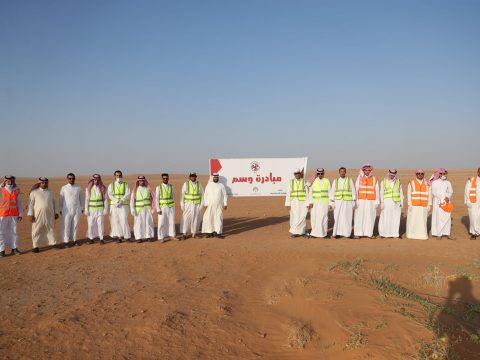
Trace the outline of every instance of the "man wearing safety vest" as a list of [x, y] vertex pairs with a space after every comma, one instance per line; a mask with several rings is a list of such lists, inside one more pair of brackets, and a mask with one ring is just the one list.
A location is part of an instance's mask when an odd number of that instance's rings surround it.
[[155, 200], [155, 195], [144, 175], [142, 175], [137, 177], [137, 181], [133, 190], [130, 202], [131, 213], [134, 218], [134, 235], [138, 243], [149, 240], [153, 241], [154, 235], [154, 227], [153, 214], [156, 207]]
[[175, 227], [175, 207], [173, 185], [169, 184], [169, 174], [163, 172], [162, 177], [162, 184], [158, 185], [156, 188], [157, 209], [158, 217], [158, 240], [163, 242], [166, 237], [175, 238], [176, 234]]
[[465, 191], [465, 203], [467, 207], [468, 211], [469, 219], [470, 226], [469, 231], [471, 235], [471, 240], [476, 240], [477, 236], [480, 235], [480, 167], [477, 170], [477, 175], [469, 179], [466, 184]]
[[311, 225], [312, 228], [309, 236], [315, 238], [322, 238], [327, 237], [328, 225], [329, 197], [330, 187], [330, 183], [328, 179], [324, 177], [325, 175], [325, 170], [319, 167], [316, 171], [316, 177], [309, 189], [308, 203], [310, 211]]
[[7, 244], [11, 249], [11, 255], [20, 255], [17, 246], [17, 223], [22, 220], [22, 204], [20, 194], [20, 190], [15, 183], [15, 177], [11, 175], [5, 176], [5, 177], [0, 186], [0, 257], [5, 257], [5, 251]]
[[105, 244], [104, 239], [104, 217], [108, 211], [108, 200], [106, 188], [103, 183], [100, 174], [94, 174], [88, 183], [85, 192], [85, 214], [87, 217], [87, 238], [89, 239], [89, 243], [92, 244], [95, 242], [95, 238], [99, 238], [101, 245]]
[[292, 238], [304, 235], [306, 235], [306, 217], [308, 212], [307, 189], [303, 175], [303, 170], [297, 169], [294, 173], [294, 179], [290, 180], [289, 190], [286, 195], [285, 205], [290, 213], [290, 233]]
[[416, 178], [410, 181], [408, 185], [408, 193], [407, 197], [408, 203], [408, 208], [406, 230], [406, 234], [407, 238], [411, 239], [428, 240], [428, 231], [427, 226], [428, 214], [430, 211], [432, 202], [430, 188], [424, 178], [424, 171], [421, 169], [416, 169]]
[[376, 217], [377, 208], [380, 202], [378, 182], [375, 176], [373, 176], [373, 166], [369, 164], [364, 164], [360, 170], [356, 181], [357, 197], [354, 215], [354, 238], [358, 239], [362, 237], [376, 238], [373, 234]]
[[353, 182], [350, 178], [346, 176], [347, 171], [345, 167], [341, 167], [339, 170], [340, 177], [332, 181], [329, 198], [330, 197], [331, 206], [334, 210], [334, 226], [332, 236], [338, 239], [342, 236], [347, 237], [351, 237], [352, 229], [353, 211], [356, 198], [355, 184]]
[[181, 192], [180, 205], [183, 212], [180, 225], [180, 231], [182, 234], [181, 239], [185, 240], [190, 231], [193, 239], [199, 233], [201, 218], [201, 211], [203, 204], [203, 188], [197, 180], [197, 175], [194, 171], [189, 174], [189, 180], [183, 184]]
[[117, 243], [121, 243], [123, 239], [127, 241], [131, 239], [131, 233], [128, 221], [129, 207], [129, 203], [131, 194], [129, 186], [123, 179], [122, 171], [116, 170], [114, 173], [115, 180], [113, 183], [109, 184], [107, 192], [110, 200], [110, 225], [111, 229], [110, 233], [110, 237], [116, 239]]
[[388, 178], [384, 178], [380, 186], [381, 212], [379, 222], [379, 233], [382, 238], [401, 238], [399, 231], [402, 207], [403, 207], [404, 195], [400, 181], [397, 177], [397, 169], [388, 169]]

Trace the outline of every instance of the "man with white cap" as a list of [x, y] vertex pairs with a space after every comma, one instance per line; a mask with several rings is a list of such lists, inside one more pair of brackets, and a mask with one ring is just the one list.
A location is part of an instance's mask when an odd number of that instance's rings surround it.
[[368, 164], [364, 164], [360, 170], [356, 181], [357, 197], [354, 215], [354, 238], [358, 239], [361, 237], [376, 238], [373, 234], [376, 217], [376, 209], [380, 203], [378, 182], [376, 178], [373, 174], [374, 169], [372, 165]]
[[469, 226], [469, 231], [471, 235], [470, 240], [476, 240], [477, 236], [480, 235], [480, 168], [478, 168], [476, 176], [473, 177], [468, 180], [465, 187], [465, 196], [464, 194], [465, 201], [468, 211], [470, 227]]
[[183, 210], [180, 226], [180, 231], [182, 234], [182, 239], [185, 240], [190, 231], [192, 234], [193, 239], [199, 231], [199, 229], [201, 218], [201, 209], [203, 205], [203, 189], [201, 185], [197, 180], [197, 175], [194, 171], [189, 174], [189, 180], [184, 183], [182, 187], [180, 201], [182, 212]]
[[330, 188], [330, 184], [329, 180], [325, 178], [325, 170], [322, 168], [316, 168], [315, 179], [311, 184], [309, 188], [308, 201], [310, 212], [311, 224], [312, 228], [309, 237], [318, 238], [322, 238], [327, 237], [328, 227], [329, 196]]
[[334, 226], [332, 236], [338, 239], [341, 236], [350, 237], [352, 232], [352, 226], [353, 210], [356, 198], [355, 186], [352, 180], [346, 176], [346, 167], [342, 167], [338, 169], [340, 177], [334, 180], [332, 183], [329, 196], [331, 206], [334, 210]]
[[406, 230], [406, 235], [408, 239], [412, 239], [427, 240], [428, 238], [427, 222], [429, 213], [431, 208], [431, 196], [430, 189], [424, 177], [424, 171], [421, 169], [416, 169], [416, 178], [410, 181], [408, 185], [408, 191], [407, 195], [408, 207]]
[[59, 203], [60, 213], [62, 217], [61, 228], [61, 234], [64, 244], [68, 244], [70, 246], [78, 245], [77, 241], [77, 229], [84, 206], [83, 196], [81, 188], [77, 185], [75, 185], [75, 176], [72, 172], [66, 175], [68, 183], [61, 188], [60, 192]]
[[55, 221], [59, 216], [57, 212], [57, 206], [55, 201], [53, 192], [48, 187], [48, 178], [44, 177], [40, 177], [38, 182], [32, 187], [29, 197], [28, 214], [32, 223], [32, 232], [33, 252], [36, 253], [40, 252], [39, 247], [47, 244], [50, 245], [55, 245], [56, 241], [55, 236]]
[[431, 229], [432, 235], [440, 239], [444, 236], [451, 240], [450, 234], [451, 232], [451, 212], [444, 210], [448, 209], [448, 205], [451, 205], [451, 198], [453, 194], [453, 189], [451, 183], [447, 179], [448, 170], [440, 167], [431, 177], [429, 181], [431, 188], [433, 209], [432, 210], [432, 216]]
[[204, 203], [205, 211], [203, 216], [202, 229], [202, 233], [207, 234], [206, 238], [215, 237], [223, 239], [225, 237], [222, 235], [223, 225], [223, 211], [227, 209], [227, 195], [225, 187], [222, 183], [219, 182], [219, 174], [215, 173], [212, 176], [212, 181], [207, 184], [204, 195]]
[[381, 212], [379, 222], [379, 233], [382, 238], [401, 238], [399, 231], [402, 207], [403, 207], [404, 196], [402, 187], [400, 181], [397, 177], [397, 169], [388, 169], [388, 177], [383, 179], [380, 188]]
[[108, 212], [108, 198], [106, 193], [106, 189], [99, 174], [94, 174], [88, 184], [85, 193], [85, 214], [87, 217], [87, 223], [88, 227], [87, 234], [90, 244], [94, 244], [94, 239], [98, 237], [101, 245], [105, 244], [104, 239], [104, 217]]
[[157, 210], [158, 216], [158, 232], [157, 236], [159, 241], [163, 241], [167, 237], [173, 238], [176, 236], [175, 225], [175, 205], [174, 196], [173, 185], [169, 183], [169, 174], [163, 172], [162, 177], [162, 183], [156, 187]]
[[122, 171], [116, 170], [114, 173], [115, 181], [109, 185], [107, 191], [110, 202], [110, 225], [111, 229], [110, 233], [110, 237], [116, 239], [117, 243], [121, 243], [123, 239], [128, 241], [131, 237], [131, 233], [128, 221], [129, 206], [129, 202], [131, 194], [129, 186], [123, 179]]
[[19, 187], [15, 184], [15, 177], [11, 175], [6, 175], [0, 186], [0, 257], [5, 257], [5, 250], [7, 245], [10, 247], [12, 255], [20, 255], [17, 245], [18, 236], [17, 235], [17, 223], [22, 220], [22, 204]]
[[303, 175], [303, 170], [297, 168], [294, 172], [294, 178], [290, 180], [289, 190], [286, 195], [285, 204], [290, 213], [290, 227], [289, 231], [292, 237], [296, 237], [306, 235], [306, 217], [308, 212], [307, 189]]
[[134, 236], [138, 243], [142, 243], [143, 241], [147, 241], [154, 238], [154, 227], [153, 216], [155, 204], [155, 196], [145, 176], [138, 176], [133, 190], [130, 202], [131, 213], [134, 218]]

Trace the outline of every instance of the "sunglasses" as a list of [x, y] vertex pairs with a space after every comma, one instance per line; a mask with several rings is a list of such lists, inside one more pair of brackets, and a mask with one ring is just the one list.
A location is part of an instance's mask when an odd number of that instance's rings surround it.
[[417, 171], [416, 175], [424, 175], [424, 173], [418, 172]]
[[69, 177], [66, 179], [70, 180], [74, 180], [76, 178], [74, 177]]

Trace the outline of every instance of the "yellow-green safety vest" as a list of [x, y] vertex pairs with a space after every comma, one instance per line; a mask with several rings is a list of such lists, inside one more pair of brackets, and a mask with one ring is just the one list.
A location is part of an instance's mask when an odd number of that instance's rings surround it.
[[167, 188], [166, 192], [162, 183], [158, 188], [158, 198], [157, 200], [160, 208], [166, 207], [166, 206], [170, 208], [174, 206], [173, 192], [173, 188], [171, 184], [167, 184]]
[[186, 184], [186, 191], [187, 191], [184, 195], [184, 202], [192, 202], [195, 204], [200, 204], [201, 202], [200, 186], [199, 182], [195, 182], [195, 186], [193, 182], [189, 180]]
[[401, 200], [399, 188], [400, 188], [400, 181], [397, 179], [394, 184], [393, 189], [390, 187], [390, 183], [391, 182], [386, 179], [384, 179], [384, 199], [391, 198], [392, 198], [394, 202], [400, 202]]
[[316, 178], [312, 185], [312, 193], [313, 201], [316, 202], [319, 200], [324, 204], [328, 204], [329, 200], [328, 188], [329, 184], [329, 180], [325, 178], [321, 179]]
[[350, 180], [347, 176], [347, 178], [345, 178], [345, 181], [343, 189], [340, 189], [340, 179], [337, 179], [336, 182], [335, 196], [334, 199], [337, 200], [353, 201], [353, 197], [350, 185]]
[[290, 194], [290, 200], [292, 200], [296, 199], [299, 201], [305, 201], [306, 199], [306, 190], [305, 185], [303, 177], [298, 185], [296, 179], [292, 179], [291, 181]]
[[96, 196], [93, 186], [90, 191], [90, 194], [88, 206], [88, 210], [90, 213], [97, 212], [103, 212], [104, 210], [104, 200], [102, 199], [102, 195], [99, 189], [98, 194]]
[[[117, 199], [121, 199], [125, 196], [126, 190], [126, 183], [122, 181], [119, 187], [115, 186], [118, 184], [116, 182], [112, 183], [112, 195]], [[116, 204], [116, 201], [111, 200], [110, 203], [112, 205]], [[129, 203], [126, 199], [123, 203], [124, 205], [128, 205]]]
[[146, 186], [145, 188], [146, 192], [145, 197], [142, 196], [141, 187], [139, 186], [136, 191], [135, 206], [135, 210], [137, 214], [141, 212], [144, 208], [151, 209], [152, 206], [150, 192]]

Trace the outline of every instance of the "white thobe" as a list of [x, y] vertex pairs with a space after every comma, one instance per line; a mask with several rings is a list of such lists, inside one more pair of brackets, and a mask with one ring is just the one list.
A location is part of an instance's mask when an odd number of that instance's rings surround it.
[[[429, 197], [428, 195], [428, 206], [412, 206], [412, 193], [414, 189], [412, 189], [411, 182], [409, 182], [407, 193], [408, 209], [406, 227], [406, 234], [407, 238], [411, 239], [428, 240], [428, 231], [427, 227], [428, 213], [429, 209], [431, 206], [431, 192], [428, 188]], [[420, 180], [416, 179], [413, 181], [417, 181], [421, 185], [426, 180]]]
[[113, 238], [123, 238], [127, 240], [131, 238], [131, 233], [128, 221], [129, 205], [124, 203], [130, 201], [131, 192], [129, 187], [127, 183], [125, 183], [125, 194], [121, 199], [117, 199], [114, 195], [113, 197], [114, 190], [113, 186], [120, 187], [120, 183], [116, 181], [115, 183], [109, 184], [107, 192], [109, 198], [112, 203], [110, 207], [110, 217], [109, 215], [111, 231], [110, 232], [110, 236]]
[[[401, 183], [399, 187], [400, 197], [400, 201], [396, 202], [391, 198], [384, 198], [384, 181], [382, 181], [380, 187], [381, 212], [378, 226], [379, 232], [380, 237], [399, 237], [399, 230], [401, 217], [401, 213], [403, 205], [404, 199], [404, 195]], [[393, 189], [395, 182], [388, 179], [386, 180], [389, 181], [390, 188]]]
[[[92, 240], [98, 237], [101, 240], [103, 240], [104, 232], [104, 217], [108, 211], [108, 197], [105, 197], [104, 202], [104, 211], [97, 211], [89, 212], [88, 205], [89, 204], [90, 192], [86, 188], [85, 197], [85, 213], [87, 216], [87, 223], [88, 227], [87, 230], [87, 238]], [[93, 185], [92, 188], [96, 196], [99, 196], [100, 190], [97, 185]]]
[[476, 202], [472, 203], [470, 200], [469, 195], [471, 184], [471, 180], [469, 179], [466, 184], [464, 197], [466, 206], [467, 206], [469, 218], [469, 230], [470, 234], [478, 236], [480, 233], [480, 177], [477, 176], [476, 184], [477, 182], [476, 191]]
[[[132, 195], [130, 202], [131, 213], [134, 218], [134, 235], [136, 240], [150, 239], [154, 237], [154, 229], [153, 212], [152, 208], [146, 207], [142, 208], [140, 212], [136, 213], [134, 198]], [[143, 200], [151, 197], [149, 189], [145, 186], [139, 186], [138, 188], [140, 191]], [[156, 199], [151, 199], [152, 206], [155, 200]]]
[[32, 224], [32, 237], [33, 247], [36, 248], [45, 245], [53, 245], [56, 243], [54, 227], [55, 227], [55, 216], [57, 213], [57, 207], [55, 201], [53, 192], [49, 189], [43, 189], [39, 188], [32, 191], [29, 196], [28, 215], [32, 216], [36, 219]]
[[[20, 193], [17, 198], [17, 207], [19, 212], [19, 216], [4, 216], [0, 217], [0, 251], [4, 251], [7, 245], [12, 249], [17, 249], [17, 243], [18, 239], [17, 232], [17, 224], [19, 220], [19, 217], [22, 217], [22, 203]], [[7, 191], [11, 194], [14, 189], [18, 189], [18, 187], [14, 188], [10, 188], [6, 186]]]
[[338, 178], [333, 181], [331, 186], [330, 193], [330, 203], [334, 208], [334, 226], [332, 236], [339, 236], [350, 237], [352, 230], [353, 210], [356, 198], [356, 194], [355, 185], [349, 177], [349, 182], [352, 194], [352, 201], [342, 200], [335, 200], [335, 192], [338, 181], [340, 189], [343, 189], [345, 182], [347, 178]]
[[186, 236], [190, 231], [194, 235], [198, 233], [200, 225], [201, 219], [201, 209], [203, 205], [204, 198], [203, 193], [203, 189], [200, 183], [198, 183], [199, 188], [200, 192], [201, 198], [200, 204], [194, 204], [192, 201], [186, 202], [184, 200], [185, 193], [187, 192], [187, 187], [188, 181], [182, 185], [180, 202], [182, 211], [183, 211], [180, 226], [180, 232]]
[[76, 185], [66, 184], [60, 189], [59, 204], [62, 213], [61, 234], [64, 243], [68, 243], [70, 241], [76, 241], [77, 237], [77, 229], [81, 216], [84, 205], [82, 191], [80, 187]]
[[[164, 187], [163, 188], [163, 194], [167, 193], [168, 189], [168, 184], [163, 183], [156, 187], [156, 195], [158, 218], [158, 227], [157, 234], [158, 240], [162, 240], [166, 237], [176, 237], [175, 222], [175, 206], [170, 207], [166, 206], [160, 207], [158, 200], [160, 197], [160, 186]], [[174, 198], [174, 191], [172, 185], [172, 198]]]
[[[354, 214], [354, 235], [359, 236], [372, 237], [373, 234], [377, 211], [376, 210], [380, 202], [379, 195], [379, 190], [378, 181], [375, 181], [375, 190], [376, 200], [358, 199], [358, 193], [357, 197]], [[356, 188], [358, 192], [360, 183], [360, 179], [357, 178], [356, 183]]]
[[[307, 198], [305, 201], [301, 201], [296, 198], [292, 200], [290, 196], [292, 189], [288, 190], [285, 201], [285, 206], [290, 206], [290, 227], [289, 232], [293, 235], [304, 235], [306, 232], [306, 218], [308, 211], [308, 203]], [[301, 182], [302, 179], [298, 180], [296, 178], [292, 180], [296, 182], [298, 186]]]
[[432, 236], [450, 236], [451, 230], [451, 213], [446, 212], [440, 208], [440, 204], [444, 202], [447, 196], [451, 202], [451, 197], [453, 194], [453, 190], [451, 184], [448, 180], [437, 179], [433, 182], [431, 186], [432, 198], [432, 221], [431, 228]]
[[227, 193], [224, 185], [220, 183], [209, 182], [205, 188], [204, 199], [204, 205], [206, 208], [203, 216], [202, 229], [202, 233], [206, 233], [210, 234], [214, 232], [218, 234], [222, 234], [223, 226], [223, 211], [227, 204]]
[[[327, 203], [323, 203], [320, 199], [314, 200], [313, 197], [313, 182], [309, 189], [308, 198], [308, 204], [312, 206], [310, 214], [311, 222], [311, 230], [310, 235], [314, 237], [326, 237], [328, 230], [328, 210], [329, 204]], [[330, 192], [330, 183], [328, 183], [328, 192]], [[319, 181], [318, 176], [314, 181], [314, 183]]]

